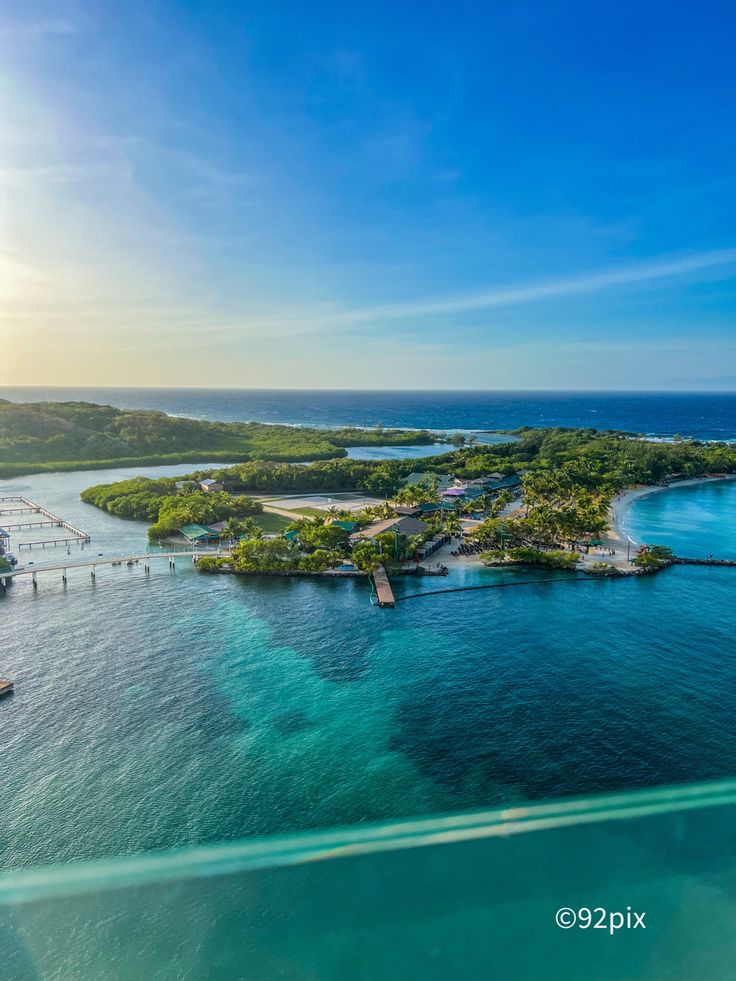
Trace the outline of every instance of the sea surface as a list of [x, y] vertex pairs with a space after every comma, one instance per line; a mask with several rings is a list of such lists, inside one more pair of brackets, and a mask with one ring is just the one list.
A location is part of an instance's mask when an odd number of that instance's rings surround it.
[[[679, 567], [643, 579], [574, 582], [570, 577], [470, 568], [454, 571], [447, 580], [399, 581], [395, 611], [372, 608], [367, 583], [200, 576], [183, 560], [171, 572], [164, 560], [146, 577], [141, 566], [100, 569], [94, 584], [86, 571], [71, 571], [65, 588], [58, 573], [40, 574], [38, 591], [21, 579], [0, 596], [0, 674], [16, 681], [16, 693], [0, 702], [0, 868], [8, 869], [305, 829], [321, 828], [598, 792], [736, 776], [736, 569]], [[736, 481], [658, 492], [634, 502], [626, 520], [633, 537], [670, 543], [676, 550], [736, 555]], [[146, 546], [145, 525], [114, 518], [79, 501], [83, 487], [136, 474], [175, 474], [193, 469], [188, 466], [42, 475], [0, 481], [0, 496], [23, 493], [91, 533], [86, 553], [136, 551]], [[439, 588], [527, 581], [522, 587], [424, 595]], [[23, 559], [40, 565], [66, 553], [35, 551]]]
[[678, 435], [701, 439], [736, 439], [736, 392], [722, 393], [503, 392], [403, 391], [319, 391], [93, 388], [0, 388], [0, 396], [16, 401], [62, 400], [77, 399], [136, 409], [154, 409], [178, 415], [225, 421], [251, 421], [331, 427], [341, 425], [423, 428], [446, 431], [474, 431], [536, 426], [588, 427], [621, 430], [663, 437]]

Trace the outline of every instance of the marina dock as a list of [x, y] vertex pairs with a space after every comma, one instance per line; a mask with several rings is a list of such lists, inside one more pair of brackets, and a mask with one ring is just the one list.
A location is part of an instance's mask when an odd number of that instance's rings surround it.
[[[27, 548], [65, 545], [90, 542], [90, 535], [38, 504], [22, 496], [0, 497], [0, 518], [4, 521], [3, 529], [6, 533], [48, 527], [55, 527], [62, 528], [71, 533], [71, 537], [58, 538], [24, 542], [18, 543], [18, 549]], [[29, 515], [33, 514], [40, 515], [39, 520], [32, 521], [28, 518], [11, 517], [8, 524], [8, 516]]]
[[380, 565], [373, 570], [373, 576], [378, 606], [393, 608], [395, 605], [395, 599], [390, 582], [384, 567]]

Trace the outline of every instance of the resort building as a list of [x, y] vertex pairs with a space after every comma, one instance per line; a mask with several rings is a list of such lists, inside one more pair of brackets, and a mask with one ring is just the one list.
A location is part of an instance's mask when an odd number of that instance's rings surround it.
[[449, 488], [443, 492], [441, 508], [445, 510], [448, 504], [454, 508], [458, 505], [472, 503], [485, 496], [487, 492], [485, 488], [478, 486], [458, 486]]
[[459, 488], [468, 493], [471, 491], [479, 491], [478, 496], [484, 493], [500, 491], [501, 489], [510, 488], [516, 486], [520, 483], [520, 478], [518, 474], [505, 475], [498, 472], [494, 472], [482, 477], [470, 479], [456, 478], [452, 489]]
[[212, 523], [205, 526], [212, 532], [216, 533], [220, 537], [222, 537], [227, 522], [223, 520], [218, 522]]
[[206, 543], [212, 541], [218, 541], [221, 537], [222, 527], [223, 523], [221, 521], [219, 531], [216, 526], [208, 526], [197, 524], [186, 525], [180, 529], [180, 534], [186, 538], [191, 543]]
[[491, 475], [499, 479], [490, 480], [486, 487], [487, 492], [499, 492], [507, 489], [512, 491], [520, 486], [521, 480], [520, 475], [515, 473], [510, 475]]
[[384, 533], [396, 533], [409, 536], [421, 534], [427, 531], [428, 527], [427, 523], [416, 518], [408, 516], [393, 518], [378, 521], [365, 528], [351, 534], [350, 539], [353, 544], [359, 540], [373, 539]]
[[482, 477], [469, 479], [456, 477], [454, 481], [454, 486], [466, 488], [469, 487], [474, 487], [485, 488], [486, 484], [492, 479], [499, 478], [503, 475], [497, 474], [492, 474]]
[[220, 481], [210, 478], [208, 478], [199, 482], [199, 486], [202, 491], [211, 493], [222, 492], [224, 489], [224, 484]]
[[347, 520], [340, 520], [335, 519], [326, 523], [332, 526], [337, 527], [352, 534], [358, 526], [358, 522]]

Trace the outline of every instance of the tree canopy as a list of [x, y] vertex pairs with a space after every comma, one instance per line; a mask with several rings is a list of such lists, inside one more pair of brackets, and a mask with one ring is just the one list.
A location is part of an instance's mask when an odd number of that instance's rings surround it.
[[124, 464], [159, 464], [203, 460], [241, 460], [304, 461], [345, 457], [350, 446], [431, 444], [436, 438], [428, 432], [367, 429], [347, 427], [332, 430], [248, 422], [222, 422], [174, 417], [155, 411], [128, 410], [85, 402], [13, 403], [2, 399], [0, 403], [0, 478], [52, 469], [85, 469]]

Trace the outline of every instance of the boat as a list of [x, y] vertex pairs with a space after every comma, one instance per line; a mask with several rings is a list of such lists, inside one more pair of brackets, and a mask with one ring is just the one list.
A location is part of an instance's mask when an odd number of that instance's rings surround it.
[[14, 683], [9, 680], [0, 678], [0, 697], [12, 693], [14, 689]]

